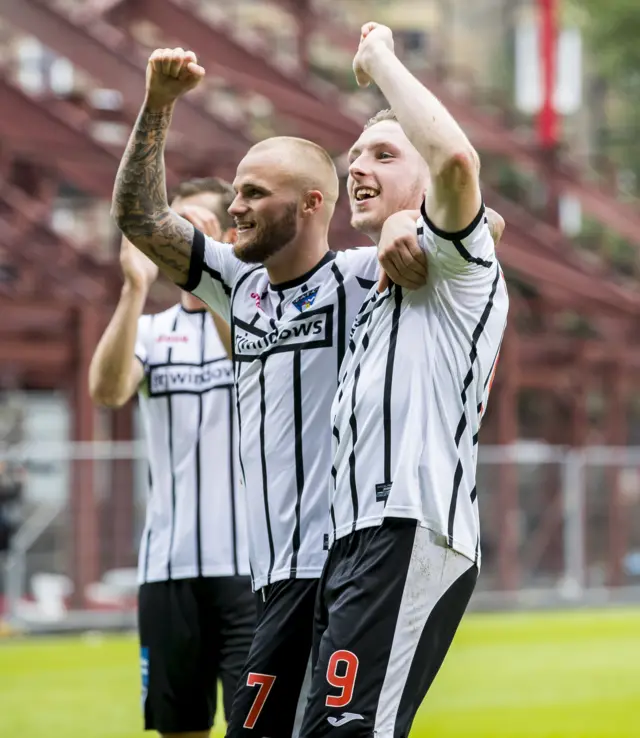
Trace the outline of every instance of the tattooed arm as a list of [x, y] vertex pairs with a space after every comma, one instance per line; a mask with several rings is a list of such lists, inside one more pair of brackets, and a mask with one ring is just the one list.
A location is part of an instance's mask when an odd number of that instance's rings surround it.
[[187, 283], [194, 232], [193, 225], [170, 209], [167, 196], [164, 160], [164, 148], [174, 105], [178, 97], [194, 88], [204, 76], [204, 70], [196, 64], [195, 54], [180, 49], [156, 51], [151, 55], [147, 69], [146, 98], [133, 130], [118, 170], [112, 201], [112, 214], [118, 226], [127, 239], [151, 259], [171, 280], [180, 285]]
[[164, 144], [172, 113], [172, 108], [156, 111], [145, 105], [140, 113], [118, 171], [113, 197], [112, 212], [118, 226], [127, 239], [151, 259], [171, 280], [182, 285], [187, 281], [194, 230], [192, 225], [169, 208], [165, 183]]

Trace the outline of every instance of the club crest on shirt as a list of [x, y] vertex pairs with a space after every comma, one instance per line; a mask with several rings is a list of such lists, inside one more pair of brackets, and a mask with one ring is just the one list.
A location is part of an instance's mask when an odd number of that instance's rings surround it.
[[317, 294], [320, 288], [315, 288], [304, 293], [293, 301], [293, 304], [299, 312], [309, 309], [314, 303]]

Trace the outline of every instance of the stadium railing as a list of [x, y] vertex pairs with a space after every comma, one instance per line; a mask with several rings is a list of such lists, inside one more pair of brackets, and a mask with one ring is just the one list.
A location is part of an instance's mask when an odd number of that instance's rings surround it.
[[[477, 491], [482, 533], [482, 567], [472, 606], [477, 609], [534, 608], [640, 602], [640, 448], [589, 447], [578, 449], [523, 442], [506, 447], [481, 445], [478, 458]], [[147, 467], [143, 442], [102, 442], [98, 443], [57, 443], [17, 446], [0, 451], [0, 462], [4, 469], [18, 470], [21, 483], [19, 525], [9, 540], [0, 577], [0, 616], [13, 628], [36, 631], [130, 628], [135, 625], [137, 548], [143, 526], [147, 492]]]

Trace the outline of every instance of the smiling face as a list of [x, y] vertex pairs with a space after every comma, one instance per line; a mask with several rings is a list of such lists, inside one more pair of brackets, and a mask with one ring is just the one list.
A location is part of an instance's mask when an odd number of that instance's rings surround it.
[[377, 242], [385, 220], [391, 215], [402, 210], [417, 210], [422, 202], [428, 181], [428, 169], [425, 162], [406, 136], [399, 123], [386, 119], [365, 129], [349, 153], [349, 173], [347, 185], [352, 215], [351, 226]]
[[254, 152], [250, 151], [240, 163], [234, 182], [236, 196], [228, 211], [234, 217], [237, 229], [237, 239], [233, 249], [236, 257], [248, 263], [264, 263], [295, 239], [298, 232], [298, 198], [294, 189], [288, 185], [285, 177], [279, 175], [273, 156], [268, 152]]
[[234, 249], [235, 255], [246, 263], [265, 263], [291, 244], [290, 249], [280, 255], [278, 261], [287, 261], [290, 256], [308, 251], [309, 244], [326, 243], [326, 235], [338, 195], [338, 179], [334, 164], [327, 152], [312, 142], [290, 137], [273, 137], [254, 145], [239, 164], [233, 186], [237, 194], [228, 211], [234, 218], [237, 226], [237, 239]]

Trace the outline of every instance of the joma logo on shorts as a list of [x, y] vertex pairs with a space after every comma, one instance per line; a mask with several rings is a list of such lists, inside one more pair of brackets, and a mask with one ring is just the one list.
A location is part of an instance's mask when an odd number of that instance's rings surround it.
[[332, 306], [327, 306], [316, 310], [306, 311], [287, 323], [278, 325], [274, 330], [267, 332], [236, 318], [234, 322], [235, 346], [236, 359], [240, 361], [251, 361], [259, 357], [273, 353], [306, 349], [327, 347], [332, 345], [333, 321]]

